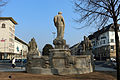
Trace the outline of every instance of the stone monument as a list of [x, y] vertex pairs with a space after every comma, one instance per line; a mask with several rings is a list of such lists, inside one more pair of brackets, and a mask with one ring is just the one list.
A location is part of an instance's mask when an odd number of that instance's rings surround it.
[[29, 72], [31, 71], [31, 69], [34, 65], [38, 65], [38, 64], [34, 62], [33, 58], [36, 57], [34, 58], [38, 57], [36, 58], [41, 58], [41, 55], [38, 49], [37, 44], [34, 38], [32, 38], [28, 45], [28, 51], [27, 58], [26, 71]]
[[[62, 12], [58, 12], [58, 16], [57, 14], [54, 18], [54, 24], [57, 30], [57, 36], [53, 41], [53, 45], [54, 43], [55, 47], [54, 49], [50, 49], [50, 63], [52, 66], [52, 70], [54, 74], [62, 74], [60, 75], [67, 74], [77, 74], [83, 72], [84, 70], [83, 68], [83, 71], [81, 71], [79, 67], [78, 66], [80, 57], [72, 56], [70, 50], [71, 49], [67, 49], [65, 48], [66, 44], [66, 40], [64, 38], [65, 22], [64, 19], [62, 15]], [[73, 67], [74, 65], [74, 69]]]
[[[58, 16], [57, 14], [54, 18], [54, 24], [57, 30], [57, 36], [53, 41], [54, 47], [53, 49], [49, 49], [49, 55], [47, 56], [40, 56], [42, 57], [36, 56], [28, 57], [28, 60], [26, 70], [29, 73], [34, 73], [50, 75], [56, 74], [57, 75], [75, 74], [80, 74], [89, 73], [93, 71], [91, 63], [91, 56], [89, 55], [73, 56], [72, 56], [69, 48], [67, 46], [69, 45], [66, 45], [66, 39], [65, 41], [64, 36], [65, 24], [64, 19], [62, 15], [62, 12], [58, 12]], [[30, 45], [29, 52], [31, 54], [36, 54], [36, 45], [34, 40], [33, 38], [29, 44]]]
[[80, 48], [81, 46], [80, 50], [81, 48], [80, 52], [81, 50], [80, 54], [85, 55], [91, 55], [91, 63], [93, 67], [93, 71], [95, 67], [94, 61], [94, 57], [92, 51], [92, 44], [90, 39], [89, 41], [89, 38], [85, 36], [84, 35], [84, 39], [80, 44]]

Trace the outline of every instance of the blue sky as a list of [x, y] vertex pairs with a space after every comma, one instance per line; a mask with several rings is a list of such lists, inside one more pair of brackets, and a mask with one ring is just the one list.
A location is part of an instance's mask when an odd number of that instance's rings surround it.
[[95, 29], [91, 27], [89, 27], [79, 30], [77, 30], [73, 27], [80, 27], [84, 25], [80, 24], [79, 24], [75, 22], [74, 22], [73, 18], [78, 17], [78, 15], [74, 13], [73, 5], [71, 1], [72, 0], [9, 0], [8, 4], [4, 7], [2, 8], [2, 12], [1, 16], [6, 17], [12, 17], [18, 22], [18, 26], [17, 24], [16, 27], [15, 35], [24, 41], [28, 43], [33, 36], [35, 38], [37, 43], [40, 50], [44, 47], [45, 44], [52, 44], [54, 37], [52, 33], [52, 32], [56, 32], [56, 29], [54, 25], [53, 20], [54, 16], [56, 16], [59, 11], [61, 11], [65, 20], [65, 25], [66, 23], [65, 30], [64, 39], [66, 39], [68, 45], [69, 44], [71, 46], [81, 41], [82, 40], [84, 35], [88, 35], [89, 33], [94, 32]]

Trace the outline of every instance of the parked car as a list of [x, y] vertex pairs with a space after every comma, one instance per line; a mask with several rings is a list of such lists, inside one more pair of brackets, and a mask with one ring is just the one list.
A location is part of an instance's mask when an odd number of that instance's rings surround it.
[[23, 63], [27, 63], [27, 59], [25, 59], [24, 58]]
[[[27, 59], [15, 59], [15, 63], [21, 63], [23, 60], [23, 63], [26, 63], [27, 61]], [[8, 62], [11, 63], [13, 61], [11, 60]]]

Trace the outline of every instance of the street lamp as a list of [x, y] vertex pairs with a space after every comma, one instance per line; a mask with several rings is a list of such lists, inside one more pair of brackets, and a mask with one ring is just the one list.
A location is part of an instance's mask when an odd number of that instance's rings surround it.
[[56, 32], [52, 32], [53, 36], [53, 37], [55, 40], [55, 36]]

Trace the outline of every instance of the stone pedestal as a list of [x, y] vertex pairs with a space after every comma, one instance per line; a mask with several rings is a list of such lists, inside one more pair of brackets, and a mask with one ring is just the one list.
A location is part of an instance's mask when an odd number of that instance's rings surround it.
[[42, 74], [51, 75], [55, 74], [56, 75], [60, 75], [75, 74], [81, 74], [93, 72], [93, 68], [91, 59], [91, 55], [87, 55], [89, 54], [85, 55], [75, 56], [71, 55], [71, 53], [69, 49], [65, 49], [64, 46], [66, 45], [66, 41], [63, 39], [59, 40], [55, 39], [53, 42], [54, 46], [55, 44], [55, 49], [50, 49], [49, 52], [50, 50], [49, 56], [42, 56], [40, 57], [34, 54], [30, 54], [28, 57], [26, 69], [27, 72], [30, 73]]
[[51, 75], [52, 74], [51, 71], [49, 63], [49, 57], [47, 56], [42, 56], [42, 57], [37, 55], [31, 54], [29, 55], [28, 55], [26, 67], [26, 72], [30, 73], [39, 74], [46, 74]]
[[51, 49], [50, 52], [50, 57], [49, 55], [50, 59], [50, 64], [52, 69], [51, 69], [53, 74], [60, 74], [58, 75], [70, 74], [71, 72], [70, 73], [72, 66], [70, 66], [68, 62], [68, 58], [67, 57], [71, 55], [70, 50], [68, 49]]
[[50, 59], [50, 63], [53, 69], [54, 68], [65, 68], [66, 66], [66, 59], [67, 55], [70, 55], [70, 50], [68, 49], [50, 49], [50, 57], [49, 55]]
[[67, 54], [69, 54], [69, 50], [57, 49], [51, 49], [50, 51], [51, 53], [50, 54], [52, 55], [48, 56], [43, 56], [41, 57], [33, 55], [30, 55], [26, 66], [26, 72], [31, 73], [37, 74], [52, 75], [54, 74], [59, 75], [57, 74], [61, 75], [74, 74], [83, 74], [93, 72], [93, 68], [91, 62], [91, 57], [92, 56], [88, 55], [72, 56], [75, 62], [75, 64], [70, 64], [70, 66], [67, 60], [66, 55]]
[[53, 40], [53, 44], [55, 45], [55, 49], [64, 49], [64, 48], [66, 44], [66, 40], [62, 39], [57, 39], [57, 38]]
[[[68, 49], [51, 49], [50, 52], [50, 57], [49, 55], [50, 59], [50, 63], [51, 69], [52, 74], [60, 75], [75, 74], [81, 74], [93, 72], [92, 66], [91, 63], [91, 58], [90, 60], [91, 56], [89, 55], [74, 56], [71, 56], [70, 50]], [[69, 59], [71, 60], [68, 60]]]

